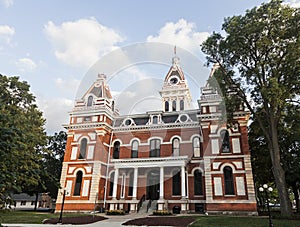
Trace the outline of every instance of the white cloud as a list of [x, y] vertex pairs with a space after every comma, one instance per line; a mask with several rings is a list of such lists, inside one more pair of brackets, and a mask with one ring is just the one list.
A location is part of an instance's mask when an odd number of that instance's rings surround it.
[[22, 59], [18, 59], [15, 63], [17, 67], [20, 70], [18, 71], [25, 72], [33, 72], [37, 67], [37, 65], [32, 59], [28, 58], [20, 58]]
[[67, 80], [60, 78], [56, 78], [55, 80], [55, 84], [58, 89], [62, 91], [67, 92], [74, 94], [74, 91], [77, 91], [80, 84], [80, 80], [76, 79], [77, 78], [72, 78]]
[[196, 27], [194, 23], [188, 22], [184, 19], [179, 19], [176, 23], [170, 22], [166, 23], [159, 31], [159, 34], [156, 36], [148, 36], [147, 39], [148, 42], [158, 42], [167, 43], [173, 45], [175, 45], [188, 50], [192, 52], [196, 52], [199, 51], [199, 45], [204, 41], [205, 41], [209, 34], [208, 32], [198, 32], [196, 31]]
[[75, 21], [71, 21], [65, 22], [60, 25], [55, 25], [51, 20], [46, 24], [44, 29], [47, 36], [53, 45], [56, 58], [67, 64], [74, 66], [90, 66], [104, 54], [111, 51], [117, 47], [116, 44], [123, 41], [125, 39], [119, 33], [112, 29], [104, 26], [100, 24], [97, 20], [93, 18], [87, 19], [82, 19]]
[[11, 37], [15, 34], [15, 30], [14, 28], [7, 25], [0, 25], [0, 42], [1, 44], [1, 40], [5, 42], [6, 44], [10, 44]]
[[14, 3], [14, 1], [12, 0], [2, 0], [2, 4], [7, 8], [13, 5]]
[[48, 134], [52, 134], [59, 131], [63, 130], [62, 124], [68, 124], [69, 120], [69, 116], [68, 111], [70, 111], [73, 107], [73, 100], [68, 99], [64, 98], [57, 98], [51, 99], [41, 98], [37, 98], [37, 103], [40, 109], [42, 110], [44, 118], [46, 119], [46, 130]]
[[300, 8], [300, 0], [291, 0], [289, 1], [288, 1], [284, 4], [287, 4], [291, 6], [292, 7], [296, 8]]

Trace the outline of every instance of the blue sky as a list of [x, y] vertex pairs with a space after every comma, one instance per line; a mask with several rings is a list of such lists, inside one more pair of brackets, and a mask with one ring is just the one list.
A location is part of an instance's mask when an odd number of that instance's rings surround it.
[[[46, 126], [47, 133], [52, 133], [63, 129], [62, 124], [68, 122], [68, 111], [72, 110], [74, 100], [77, 95], [78, 86], [94, 63], [104, 55], [120, 47], [125, 47], [134, 43], [153, 42], [166, 43], [177, 46], [192, 53], [200, 59], [204, 59], [199, 47], [200, 43], [210, 34], [214, 31], [221, 31], [221, 26], [225, 17], [242, 14], [247, 10], [266, 2], [262, 0], [212, 0], [208, 1], [194, 0], [183, 1], [173, 0], [153, 0], [149, 1], [125, 0], [98, 1], [94, 0], [45, 0], [41, 1], [31, 0], [0, 0], [0, 73], [9, 76], [16, 75], [30, 84], [31, 90], [37, 98], [38, 107], [42, 110], [47, 121]], [[147, 71], [137, 67], [125, 70], [127, 75], [133, 74], [145, 76], [154, 74], [162, 79], [168, 70], [156, 66], [153, 73], [150, 66]], [[115, 96], [120, 94], [120, 87], [110, 83], [112, 91]], [[299, 7], [299, 0], [291, 0], [292, 5]], [[193, 100], [199, 98], [199, 90], [195, 90]], [[171, 64], [172, 53], [168, 53]]]

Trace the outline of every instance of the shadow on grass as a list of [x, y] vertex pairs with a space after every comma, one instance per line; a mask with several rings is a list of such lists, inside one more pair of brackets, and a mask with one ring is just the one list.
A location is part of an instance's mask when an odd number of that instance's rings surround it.
[[[81, 216], [77, 217], [63, 217], [62, 220], [62, 224], [71, 224], [75, 225], [77, 224], [79, 225], [84, 224], [88, 224], [100, 221], [107, 219], [107, 218], [100, 216]], [[43, 220], [43, 224], [57, 224], [59, 219], [60, 218], [50, 218], [52, 219], [48, 219], [44, 221]]]

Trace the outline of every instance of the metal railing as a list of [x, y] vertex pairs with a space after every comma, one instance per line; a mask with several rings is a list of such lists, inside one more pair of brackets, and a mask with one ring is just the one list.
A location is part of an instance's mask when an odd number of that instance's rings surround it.
[[147, 205], [147, 209], [146, 211], [148, 214], [148, 211], [151, 206], [152, 200], [150, 198]]
[[145, 200], [145, 194], [143, 194], [143, 195], [139, 201], [139, 203], [137, 205], [137, 211], [138, 213], [142, 205]]

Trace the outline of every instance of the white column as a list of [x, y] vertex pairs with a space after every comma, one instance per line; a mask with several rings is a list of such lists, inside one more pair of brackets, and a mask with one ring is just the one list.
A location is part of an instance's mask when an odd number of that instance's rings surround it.
[[186, 186], [185, 171], [185, 166], [181, 166], [181, 190], [182, 198], [186, 198]]
[[160, 167], [160, 199], [163, 199], [164, 197], [164, 167]]
[[137, 194], [137, 184], [138, 172], [138, 168], [134, 168], [134, 173], [133, 188], [133, 198], [135, 198], [136, 200]]
[[185, 175], [186, 173], [186, 191], [187, 189], [186, 193], [186, 197], [189, 198], [189, 182], [188, 175], [188, 171], [186, 171]]
[[114, 181], [113, 190], [113, 194], [112, 196], [115, 200], [116, 198], [117, 193], [118, 181], [119, 169], [118, 168], [115, 170]]

